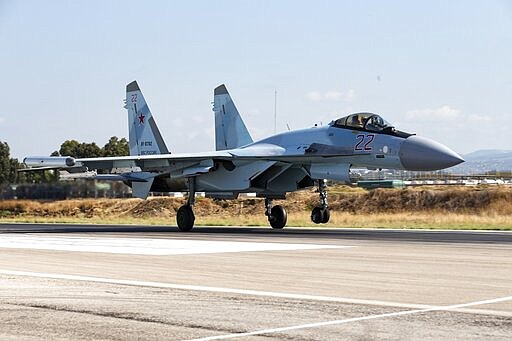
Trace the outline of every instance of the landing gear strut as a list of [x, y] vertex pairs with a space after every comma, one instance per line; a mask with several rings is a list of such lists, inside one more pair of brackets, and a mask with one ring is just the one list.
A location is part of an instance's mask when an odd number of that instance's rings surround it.
[[188, 196], [187, 203], [179, 208], [176, 216], [177, 224], [179, 231], [183, 232], [187, 232], [193, 229], [195, 220], [195, 216], [193, 210], [193, 206], [195, 202], [195, 178], [193, 177], [188, 179], [189, 194]]
[[268, 218], [268, 220], [272, 228], [277, 229], [282, 229], [286, 225], [287, 219], [287, 213], [285, 209], [280, 205], [272, 206], [272, 199], [265, 198], [265, 214]]
[[330, 218], [330, 214], [327, 203], [327, 194], [325, 188], [325, 179], [318, 179], [318, 188], [320, 200], [320, 205], [315, 207], [312, 211], [311, 218], [312, 222], [316, 224], [324, 223], [328, 222]]

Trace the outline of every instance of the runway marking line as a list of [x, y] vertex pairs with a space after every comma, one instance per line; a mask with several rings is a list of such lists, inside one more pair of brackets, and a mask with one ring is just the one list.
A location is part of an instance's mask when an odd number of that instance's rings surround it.
[[435, 311], [444, 311], [473, 306], [502, 302], [512, 300], [512, 296], [498, 298], [453, 305], [411, 310], [373, 315], [337, 320], [326, 321], [292, 326], [258, 330], [250, 332], [227, 334], [201, 338], [192, 339], [187, 341], [205, 341], [226, 339], [277, 333], [287, 331], [335, 325], [344, 324], [354, 322], [399, 316], [417, 314]]
[[[294, 299], [349, 304], [379, 306], [400, 308], [417, 309], [427, 309], [438, 308], [438, 306], [423, 304], [418, 304], [373, 300], [329, 296], [302, 294], [265, 291], [245, 289], [191, 285], [148, 281], [118, 279], [89, 276], [47, 273], [20, 271], [4, 269], [0, 269], [0, 275], [7, 275], [55, 279], [81, 281], [133, 286], [150, 287], [158, 288], [184, 290], [211, 292], [266, 297], [271, 297], [289, 299]], [[460, 308], [451, 310], [463, 313], [481, 314], [512, 317], [512, 313], [504, 311], [498, 311], [482, 309], [470, 309]]]
[[287, 243], [254, 242], [234, 241], [212, 241], [185, 239], [155, 239], [96, 237], [41, 236], [23, 235], [0, 235], [0, 248], [21, 249], [56, 250], [60, 251], [106, 253], [123, 254], [156, 255], [182, 255], [263, 251], [284, 251], [352, 248], [357, 246], [340, 245]]

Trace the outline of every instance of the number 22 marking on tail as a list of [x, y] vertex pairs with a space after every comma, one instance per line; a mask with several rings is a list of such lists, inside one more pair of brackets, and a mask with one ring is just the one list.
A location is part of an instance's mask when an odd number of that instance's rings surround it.
[[359, 151], [371, 151], [372, 149], [371, 144], [374, 140], [375, 136], [374, 134], [366, 134], [368, 135], [363, 134], [359, 134], [355, 137], [357, 142], [354, 148], [354, 150]]

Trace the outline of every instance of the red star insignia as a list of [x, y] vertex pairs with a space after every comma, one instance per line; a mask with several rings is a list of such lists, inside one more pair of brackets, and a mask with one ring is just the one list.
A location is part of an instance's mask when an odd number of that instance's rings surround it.
[[144, 124], [144, 122], [145, 116], [141, 113], [139, 117], [138, 115], [139, 122], [140, 124]]

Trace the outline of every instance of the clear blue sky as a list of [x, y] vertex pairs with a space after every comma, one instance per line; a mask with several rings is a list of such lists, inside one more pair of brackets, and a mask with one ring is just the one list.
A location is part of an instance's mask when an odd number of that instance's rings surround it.
[[254, 137], [261, 138], [273, 133], [274, 90], [277, 90], [278, 130], [302, 128], [329, 121], [353, 111], [369, 111], [379, 113], [402, 130], [433, 138], [462, 153], [488, 148], [512, 149], [512, 1], [150, 1], [0, 1], [0, 140], [8, 142], [14, 157], [49, 154], [67, 139], [104, 144], [111, 135], [127, 136], [126, 112], [122, 107], [126, 83], [137, 79], [166, 141], [172, 152], [213, 150], [213, 88], [222, 83], [226, 84]]

